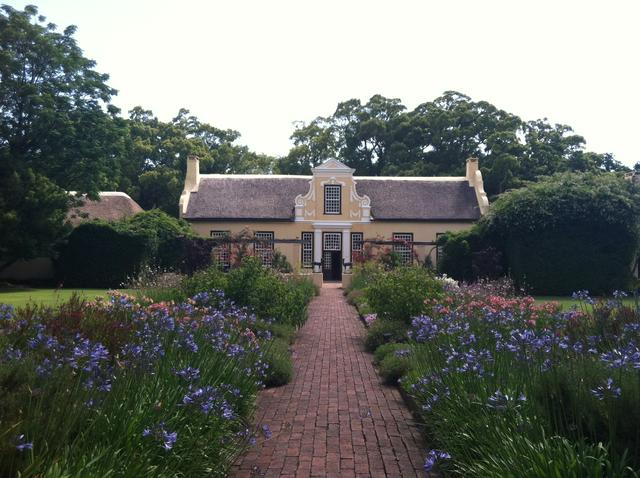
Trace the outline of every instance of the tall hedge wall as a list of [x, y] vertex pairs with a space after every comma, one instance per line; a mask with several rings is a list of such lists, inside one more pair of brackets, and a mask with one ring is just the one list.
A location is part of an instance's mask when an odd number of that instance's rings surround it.
[[613, 173], [587, 174], [568, 173], [554, 176], [524, 188], [505, 193], [492, 205], [489, 213], [470, 233], [454, 234], [442, 240], [446, 258], [443, 265], [454, 275], [477, 276], [472, 269], [473, 256], [490, 246], [503, 255], [503, 264], [518, 284], [535, 294], [565, 295], [577, 290], [585, 289], [597, 294], [628, 288], [632, 275], [631, 268], [637, 257], [640, 240], [639, 225], [639, 189], [633, 182]]
[[62, 249], [56, 267], [58, 278], [66, 287], [93, 287], [100, 288], [119, 287], [130, 277], [135, 276], [140, 269], [150, 258], [153, 240], [151, 236], [118, 230], [106, 222], [95, 221], [82, 224], [73, 230], [66, 245]]
[[148, 265], [167, 270], [190, 273], [210, 265], [212, 244], [210, 239], [195, 236], [186, 222], [172, 217], [159, 210], [152, 210], [121, 221], [109, 223], [101, 221], [94, 221], [82, 224], [72, 231], [66, 243], [61, 247], [56, 269], [58, 278], [65, 286], [84, 287], [119, 287], [130, 279], [136, 277], [141, 268]]

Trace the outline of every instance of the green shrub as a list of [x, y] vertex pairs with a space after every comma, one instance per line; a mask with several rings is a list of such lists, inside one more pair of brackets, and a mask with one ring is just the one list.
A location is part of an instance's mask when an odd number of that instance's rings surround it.
[[384, 344], [389, 343], [405, 342], [408, 340], [407, 333], [407, 326], [404, 322], [380, 319], [375, 321], [371, 327], [367, 330], [367, 334], [365, 340], [365, 347], [369, 352], [373, 352], [379, 347]]
[[382, 360], [379, 367], [380, 374], [384, 379], [387, 384], [394, 384], [411, 369], [409, 356], [397, 355], [404, 352], [409, 352], [407, 345], [403, 349], [399, 349], [386, 355]]
[[216, 290], [222, 290], [226, 291], [228, 287], [228, 277], [226, 274], [216, 267], [210, 267], [201, 271], [197, 272], [190, 277], [185, 279], [181, 285], [182, 294], [183, 298], [191, 297], [200, 292]]
[[276, 338], [266, 344], [263, 359], [268, 366], [264, 382], [267, 387], [280, 386], [289, 382], [293, 375], [293, 366], [288, 343], [278, 338]]
[[376, 275], [371, 283], [367, 286], [365, 294], [366, 300], [370, 307], [377, 313], [379, 318], [383, 319], [403, 321], [409, 325], [412, 317], [425, 313], [427, 309], [425, 303], [426, 299], [439, 297], [442, 292], [442, 284], [436, 280], [428, 270], [419, 266], [411, 266], [398, 268]]
[[158, 209], [143, 212], [117, 222], [113, 224], [118, 230], [131, 232], [135, 234], [145, 235], [152, 238], [152, 254], [154, 264], [162, 268], [178, 270], [184, 261], [186, 252], [183, 237], [190, 237], [195, 235], [188, 223], [184, 220], [175, 218]]
[[269, 325], [270, 331], [272, 332], [273, 336], [279, 338], [285, 342], [285, 343], [292, 344], [294, 343], [296, 335], [296, 328], [292, 325], [281, 323], [274, 323]]
[[153, 238], [148, 235], [119, 230], [111, 224], [100, 221], [92, 221], [80, 225], [71, 232], [66, 243], [62, 247], [56, 265], [57, 279], [67, 287], [118, 288], [131, 277], [135, 277], [143, 266], [152, 260]]
[[284, 254], [277, 250], [272, 254], [272, 264], [271, 266], [273, 270], [283, 273], [289, 273], [293, 272], [293, 268], [289, 262]]
[[395, 352], [398, 350], [402, 350], [407, 348], [407, 343], [388, 343], [380, 346], [374, 351], [374, 364], [380, 364], [384, 358], [390, 354]]
[[272, 337], [280, 339], [288, 344], [293, 344], [296, 336], [296, 328], [291, 325], [283, 323], [271, 322], [261, 320], [257, 320], [254, 327], [257, 332], [266, 332], [270, 333]]
[[273, 319], [279, 322], [299, 326], [306, 320], [307, 304], [316, 292], [315, 287], [310, 280], [293, 277], [283, 278], [277, 275], [271, 270], [262, 266], [258, 258], [246, 257], [240, 268], [232, 269], [228, 274], [227, 296], [239, 304], [250, 306], [254, 311], [257, 317], [263, 319]]
[[378, 274], [384, 273], [384, 269], [380, 263], [370, 260], [354, 267], [353, 275], [351, 283], [345, 292], [348, 294], [353, 291], [363, 290], [371, 283]]
[[349, 304], [358, 307], [366, 303], [365, 292], [362, 290], [351, 290], [347, 295], [346, 299]]

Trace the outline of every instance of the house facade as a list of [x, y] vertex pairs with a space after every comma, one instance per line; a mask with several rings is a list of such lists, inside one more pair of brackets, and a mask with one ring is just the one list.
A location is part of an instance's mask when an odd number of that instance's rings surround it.
[[[265, 264], [269, 264], [274, 251], [280, 251], [295, 269], [313, 274], [314, 282], [341, 281], [345, 285], [350, 281], [352, 264], [369, 246], [392, 248], [405, 262], [430, 260], [437, 264], [438, 252], [435, 243], [438, 234], [467, 229], [487, 211], [489, 206], [477, 160], [473, 158], [467, 161], [466, 175], [459, 177], [358, 177], [355, 170], [332, 158], [312, 170], [312, 176], [278, 175], [244, 175], [200, 174], [198, 158], [189, 156], [184, 189], [179, 202], [180, 214], [199, 235], [221, 239], [248, 231], [255, 239], [253, 246]], [[222, 263], [228, 260], [228, 244], [218, 246], [217, 256]]]

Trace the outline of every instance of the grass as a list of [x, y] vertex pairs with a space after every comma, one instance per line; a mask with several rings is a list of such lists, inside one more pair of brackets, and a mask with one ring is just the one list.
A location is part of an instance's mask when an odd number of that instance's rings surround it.
[[0, 291], [0, 303], [10, 304], [16, 307], [23, 307], [29, 303], [33, 303], [38, 305], [55, 306], [67, 301], [74, 293], [86, 299], [92, 299], [98, 296], [107, 297], [109, 290], [105, 289], [6, 289]]
[[[558, 302], [561, 306], [561, 310], [570, 310], [575, 304], [579, 309], [581, 305], [580, 301], [576, 300], [571, 297], [567, 296], [534, 296], [536, 305], [541, 305], [545, 303], [552, 302]], [[635, 300], [632, 296], [623, 300], [624, 305], [635, 305]]]

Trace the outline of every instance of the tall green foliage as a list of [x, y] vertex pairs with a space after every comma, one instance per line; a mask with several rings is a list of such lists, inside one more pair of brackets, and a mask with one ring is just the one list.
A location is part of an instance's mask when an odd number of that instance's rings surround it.
[[585, 289], [595, 293], [603, 293], [628, 288], [633, 264], [637, 257], [640, 238], [640, 222], [638, 217], [640, 201], [638, 187], [632, 182], [616, 174], [564, 173], [504, 194], [492, 206], [488, 215], [469, 232], [450, 234], [442, 240], [444, 255], [439, 266], [442, 271], [458, 279], [471, 280], [482, 276], [474, 266], [474, 261], [481, 252], [492, 246], [504, 255], [503, 259], [505, 266], [518, 283], [534, 293], [563, 295]]
[[0, 261], [9, 261], [47, 253], [53, 243], [64, 234], [64, 215], [70, 203], [63, 190], [75, 190], [92, 195], [114, 184], [112, 159], [122, 147], [122, 123], [115, 119], [117, 109], [108, 104], [115, 91], [107, 85], [108, 76], [94, 70], [95, 62], [84, 57], [74, 38], [75, 27], [71, 26], [60, 32], [30, 5], [20, 12], [5, 4], [0, 9], [0, 223]]
[[62, 249], [57, 265], [57, 277], [67, 287], [119, 287], [130, 278], [135, 276], [139, 271], [141, 267], [152, 259], [153, 241], [152, 236], [119, 230], [109, 223], [94, 221], [82, 224], [73, 230], [66, 245]]
[[[72, 231], [66, 243], [61, 246], [61, 254], [58, 262], [60, 279], [67, 285], [105, 287], [118, 287], [124, 282], [134, 277], [147, 264], [163, 269], [193, 272], [193, 270], [208, 265], [211, 259], [210, 253], [211, 249], [208, 239], [195, 237], [188, 224], [159, 210], [152, 210], [112, 223], [97, 221], [82, 224]], [[203, 249], [198, 252], [200, 265], [189, 264], [193, 261], [188, 256], [194, 253], [193, 248]]]
[[633, 264], [636, 258], [640, 239], [639, 205], [640, 195], [634, 183], [614, 174], [574, 174], [568, 173], [555, 176], [546, 180], [506, 194], [494, 204], [487, 218], [487, 234], [502, 242], [507, 261], [514, 278], [535, 293], [568, 294], [576, 290], [589, 289], [593, 294], [628, 288]]

